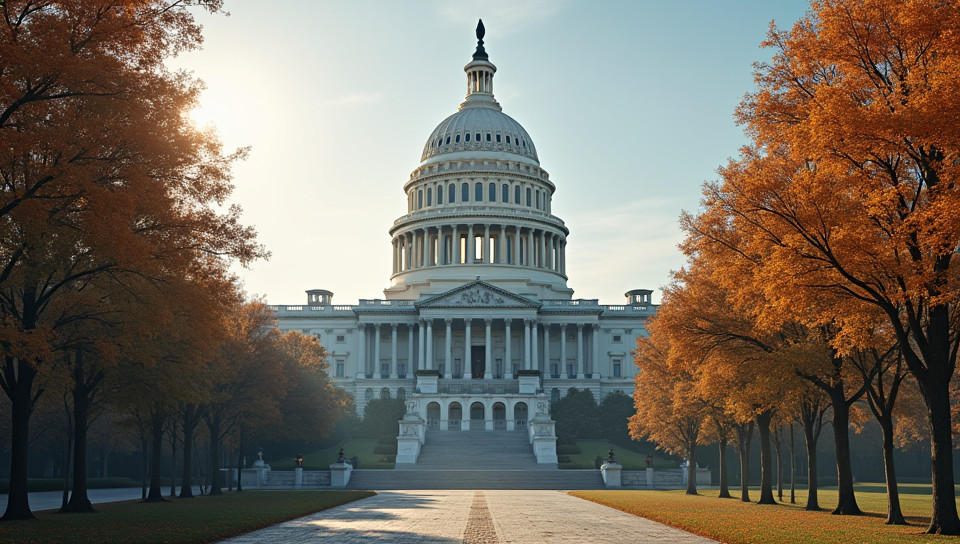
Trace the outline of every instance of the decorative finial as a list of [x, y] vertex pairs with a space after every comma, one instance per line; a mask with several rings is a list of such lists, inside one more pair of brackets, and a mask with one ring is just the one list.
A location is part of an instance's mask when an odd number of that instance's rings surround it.
[[476, 28], [476, 34], [478, 41], [476, 50], [473, 56], [473, 60], [487, 60], [488, 56], [483, 46], [483, 38], [485, 35], [485, 29], [481, 19], [480, 19]]

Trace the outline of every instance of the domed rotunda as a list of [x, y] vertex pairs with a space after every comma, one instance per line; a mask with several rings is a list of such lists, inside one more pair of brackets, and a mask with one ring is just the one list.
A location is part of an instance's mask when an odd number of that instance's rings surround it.
[[334, 305], [331, 290], [308, 289], [306, 304], [273, 306], [280, 328], [317, 336], [327, 350], [333, 382], [353, 394], [359, 414], [373, 398], [400, 397], [413, 401], [400, 426], [397, 463], [415, 463], [428, 431], [517, 431], [528, 433], [539, 463], [556, 463], [553, 428], [545, 407], [572, 388], [590, 389], [598, 401], [610, 392], [632, 393], [635, 369], [630, 353], [648, 318], [656, 313], [649, 289], [627, 290], [625, 303], [602, 306], [597, 299], [575, 299], [567, 283], [566, 251], [569, 228], [551, 211], [555, 186], [541, 165], [532, 137], [517, 121], [503, 112], [492, 91], [496, 68], [484, 50], [482, 21], [477, 28], [478, 46], [466, 68], [467, 92], [457, 111], [439, 123], [426, 140], [419, 163], [403, 186], [407, 209], [388, 230], [392, 243], [392, 271], [384, 299], [361, 299], [357, 305]]

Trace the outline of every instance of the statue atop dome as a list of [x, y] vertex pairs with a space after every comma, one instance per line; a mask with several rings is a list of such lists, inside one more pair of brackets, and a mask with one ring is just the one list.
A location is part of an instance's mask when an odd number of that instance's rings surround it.
[[482, 22], [482, 19], [480, 19], [476, 28], [476, 36], [478, 40], [477, 48], [472, 58], [475, 60], [486, 60], [489, 58], [484, 48], [483, 43], [483, 38], [485, 35], [485, 28]]

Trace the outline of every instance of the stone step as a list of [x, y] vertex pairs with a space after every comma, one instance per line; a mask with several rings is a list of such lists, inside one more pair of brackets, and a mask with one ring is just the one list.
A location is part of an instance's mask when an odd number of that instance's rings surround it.
[[555, 469], [554, 465], [538, 465], [526, 432], [504, 431], [432, 431], [427, 433], [426, 440], [416, 464], [398, 464], [396, 469], [417, 471], [434, 470], [544, 470]]
[[428, 472], [422, 471], [361, 470], [353, 470], [348, 489], [359, 489], [388, 490], [395, 489], [531, 489], [554, 490], [591, 489], [605, 489], [599, 470], [564, 470], [538, 471], [516, 470], [437, 470]]

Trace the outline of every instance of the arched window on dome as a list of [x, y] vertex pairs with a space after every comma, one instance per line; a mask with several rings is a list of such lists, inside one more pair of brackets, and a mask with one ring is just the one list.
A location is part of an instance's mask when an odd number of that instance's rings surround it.
[[[541, 194], [540, 196], [540, 191], [538, 190], [535, 197], [536, 201], [535, 201], [537, 210], [538, 209], [540, 209], [540, 204], [541, 204], [540, 200]], [[428, 194], [428, 206], [429, 204], [429, 192]]]
[[426, 193], [426, 203], [427, 207], [432, 206], [432, 188], [427, 188]]
[[507, 135], [506, 138], [506, 143], [509, 144], [511, 143], [511, 139], [509, 135]]
[[521, 189], [519, 185], [518, 185], [514, 187], [514, 203], [518, 205], [522, 204], [521, 203]]
[[475, 140], [478, 142], [482, 141], [481, 140], [481, 135], [480, 133], [476, 133], [475, 136]]
[[444, 191], [442, 186], [438, 186], [437, 189], [437, 204], [442, 206], [443, 202], [443, 195]]
[[477, 202], [482, 202], [483, 200], [483, 188], [482, 183], [478, 182], [476, 183], [475, 184], [475, 199], [473, 199]]
[[488, 187], [488, 202], [497, 202], [496, 188], [496, 184], [491, 182]]
[[469, 185], [467, 182], [463, 182], [461, 188], [461, 201], [464, 202], [468, 202], [469, 200]]
[[491, 142], [491, 135], [490, 133], [486, 133], [486, 140], [487, 142]]
[[459, 134], [458, 133], [455, 137], [455, 143], [459, 143], [461, 138]]
[[525, 150], [527, 146], [525, 140], [523, 140], [522, 142], [522, 146]]
[[446, 145], [450, 144], [450, 138], [451, 137], [447, 136], [445, 142]]
[[501, 136], [502, 135], [498, 134], [496, 136], [496, 141], [497, 143], [501, 143]]
[[470, 133], [466, 133], [465, 136], [465, 141], [470, 143], [471, 137]]
[[456, 189], [455, 185], [451, 183], [449, 186], [448, 191], [448, 203], [453, 204], [451, 203], [455, 203]]
[[423, 191], [422, 189], [418, 189], [418, 198], [417, 209], [421, 209], [423, 206]]
[[526, 188], [526, 206], [530, 207], [532, 204], [532, 191], [530, 187]]
[[502, 186], [501, 197], [501, 201], [504, 203], [509, 203], [509, 185], [507, 184], [503, 184]]

